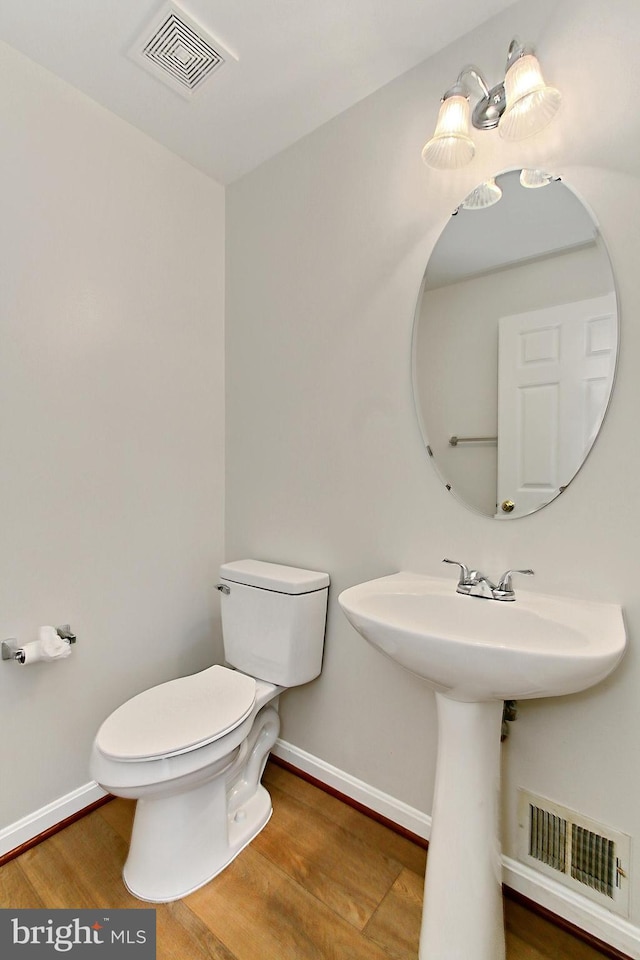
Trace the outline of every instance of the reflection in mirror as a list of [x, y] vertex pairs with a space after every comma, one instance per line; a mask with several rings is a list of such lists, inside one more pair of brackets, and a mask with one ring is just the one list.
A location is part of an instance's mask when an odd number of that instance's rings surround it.
[[416, 312], [413, 341], [413, 372], [416, 407], [427, 450], [444, 482], [463, 503], [483, 515], [504, 519], [529, 515], [556, 498], [572, 480], [590, 451], [602, 423], [612, 390], [618, 347], [618, 322], [614, 278], [605, 245], [591, 214], [566, 184], [541, 172], [517, 170], [494, 178], [503, 194], [487, 206], [470, 206], [460, 205], [439, 237], [426, 269]]

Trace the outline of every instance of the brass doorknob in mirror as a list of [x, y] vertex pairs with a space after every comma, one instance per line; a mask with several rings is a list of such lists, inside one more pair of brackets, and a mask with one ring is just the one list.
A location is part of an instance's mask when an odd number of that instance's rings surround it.
[[511, 513], [515, 507], [515, 503], [511, 500], [507, 499], [502, 502], [501, 507], [502, 511], [506, 513]]

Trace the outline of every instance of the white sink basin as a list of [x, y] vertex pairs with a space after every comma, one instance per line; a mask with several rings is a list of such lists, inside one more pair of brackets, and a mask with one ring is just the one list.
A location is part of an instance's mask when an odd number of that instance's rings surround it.
[[613, 604], [574, 600], [517, 591], [514, 603], [456, 594], [456, 581], [411, 573], [399, 573], [348, 588], [338, 598], [344, 613], [356, 630], [382, 653], [424, 679], [435, 689], [438, 718], [438, 755], [418, 960], [505, 960], [499, 832], [500, 739], [503, 700], [555, 696], [577, 692], [598, 683], [612, 671], [623, 656], [626, 640], [621, 608]]
[[502, 602], [457, 594], [455, 580], [404, 572], [356, 585], [342, 592], [338, 599], [344, 613], [356, 630], [376, 648], [453, 699], [469, 701], [520, 699], [557, 696], [577, 692], [598, 683], [613, 670], [624, 654], [626, 637], [621, 608], [614, 604], [567, 599], [517, 590], [515, 602]]

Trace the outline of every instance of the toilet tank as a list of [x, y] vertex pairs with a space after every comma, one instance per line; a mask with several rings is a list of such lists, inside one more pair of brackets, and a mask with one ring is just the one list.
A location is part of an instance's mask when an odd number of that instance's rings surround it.
[[225, 658], [230, 665], [254, 677], [287, 687], [303, 684], [318, 676], [321, 670], [326, 618], [329, 576], [325, 573], [254, 560], [243, 560], [223, 564], [220, 569], [221, 611]]

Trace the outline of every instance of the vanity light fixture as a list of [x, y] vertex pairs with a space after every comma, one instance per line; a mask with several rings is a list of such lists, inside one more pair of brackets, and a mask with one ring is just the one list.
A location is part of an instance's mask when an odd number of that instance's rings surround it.
[[[496, 129], [505, 140], [519, 140], [539, 132], [553, 119], [561, 103], [561, 95], [558, 90], [545, 84], [539, 64], [531, 48], [514, 39], [510, 44], [506, 64], [504, 80], [489, 88], [480, 70], [472, 64], [464, 67], [453, 86], [443, 96], [434, 135], [423, 148], [422, 157], [426, 164], [437, 169], [453, 169], [469, 163], [475, 154], [475, 146], [470, 135], [469, 119], [477, 130]], [[469, 87], [472, 80], [481, 95], [471, 114], [469, 97], [475, 91]]]
[[498, 202], [502, 196], [502, 190], [497, 184], [494, 178], [491, 178], [474, 189], [464, 200], [461, 205], [464, 209], [473, 210], [484, 209]]
[[522, 168], [519, 179], [521, 185], [528, 189], [535, 189], [546, 186], [554, 179], [552, 175], [540, 169], [526, 169]]
[[[454, 215], [462, 209], [471, 210], [480, 210], [485, 209], [498, 202], [502, 197], [502, 189], [496, 182], [495, 178], [490, 178], [471, 191], [455, 211]], [[519, 180], [522, 187], [529, 189], [535, 189], [546, 186], [555, 180], [559, 179], [541, 169], [529, 169], [523, 168], [520, 173]]]

